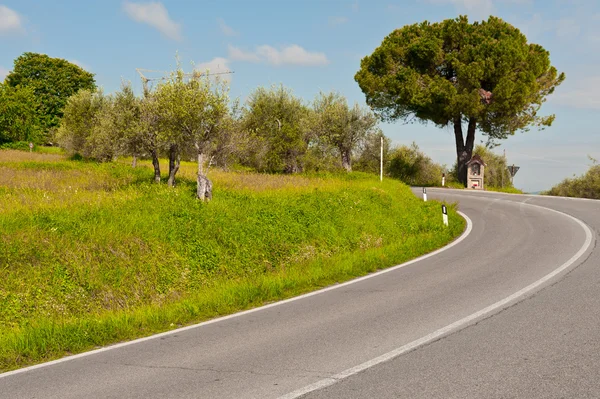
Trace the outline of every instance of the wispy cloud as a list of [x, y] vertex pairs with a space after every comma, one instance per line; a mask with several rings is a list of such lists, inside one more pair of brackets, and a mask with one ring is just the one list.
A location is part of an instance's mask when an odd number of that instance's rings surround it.
[[359, 10], [359, 4], [358, 0], [357, 0], [352, 3], [351, 8], [353, 12], [358, 12]]
[[9, 70], [2, 67], [0, 67], [0, 82], [4, 81], [5, 77], [7, 76], [10, 71]]
[[222, 18], [218, 18], [217, 21], [220, 29], [223, 34], [227, 36], [237, 36], [238, 34], [233, 28], [226, 24], [224, 20]]
[[310, 52], [297, 45], [292, 45], [278, 49], [268, 45], [259, 46], [253, 51], [245, 51], [230, 45], [229, 48], [229, 58], [233, 60], [260, 63], [267, 63], [276, 66], [290, 65], [309, 66], [321, 66], [329, 64], [329, 61], [324, 53], [316, 52]]
[[0, 34], [15, 33], [23, 32], [24, 31], [22, 18], [17, 12], [3, 5], [0, 5]]
[[257, 63], [261, 61], [261, 57], [254, 52], [245, 51], [229, 44], [228, 49], [229, 57], [233, 60], [238, 61], [255, 62]]
[[343, 16], [331, 16], [333, 17], [329, 17], [329, 25], [332, 26], [336, 26], [344, 24], [348, 22], [349, 20], [347, 17]]
[[194, 69], [202, 73], [207, 71], [212, 74], [220, 74], [222, 75], [218, 75], [220, 79], [227, 82], [231, 82], [232, 75], [228, 74], [222, 74], [222, 73], [226, 72], [230, 72], [229, 64], [229, 60], [221, 57], [217, 57], [207, 62], [199, 63]]
[[158, 30], [167, 37], [174, 40], [182, 40], [181, 29], [181, 25], [173, 21], [170, 17], [166, 8], [159, 2], [139, 3], [127, 2], [127, 1], [123, 3], [123, 9], [131, 19], [137, 22], [146, 24], [151, 26]]

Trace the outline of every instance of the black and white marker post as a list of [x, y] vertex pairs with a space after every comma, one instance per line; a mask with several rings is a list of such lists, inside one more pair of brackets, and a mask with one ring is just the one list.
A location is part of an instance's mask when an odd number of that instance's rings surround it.
[[426, 189], [427, 188], [423, 187], [423, 198], [424, 202], [427, 202], [427, 194]]
[[445, 173], [443, 173], [442, 176], [442, 187], [445, 187]]
[[445, 226], [448, 226], [448, 222], [447, 207], [444, 205], [442, 205], [443, 222]]

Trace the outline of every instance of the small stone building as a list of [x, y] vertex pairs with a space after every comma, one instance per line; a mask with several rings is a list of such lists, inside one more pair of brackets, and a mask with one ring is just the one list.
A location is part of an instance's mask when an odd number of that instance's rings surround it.
[[467, 186], [473, 189], [484, 190], [484, 170], [486, 165], [482, 159], [478, 155], [474, 155], [467, 163]]

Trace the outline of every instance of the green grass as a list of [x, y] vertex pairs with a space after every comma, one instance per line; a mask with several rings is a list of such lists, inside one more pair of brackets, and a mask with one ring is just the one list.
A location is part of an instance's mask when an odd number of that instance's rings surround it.
[[230, 173], [214, 170], [209, 173], [214, 183], [214, 201], [202, 204], [194, 199], [194, 164], [183, 163], [177, 188], [149, 184], [153, 173], [147, 161], [134, 170], [125, 163], [97, 164], [65, 160], [64, 156], [44, 154], [0, 151], [0, 177], [0, 195], [0, 316], [0, 371], [8, 370], [113, 343], [163, 331], [293, 296], [397, 264], [441, 247], [462, 233], [465, 221], [451, 208], [449, 229], [443, 226], [438, 202], [421, 202], [404, 184], [391, 180], [380, 181], [367, 174], [294, 176]]
[[486, 186], [485, 189], [487, 191], [491, 191], [504, 193], [519, 194], [523, 194], [525, 193], [521, 190], [513, 187], [500, 187]]

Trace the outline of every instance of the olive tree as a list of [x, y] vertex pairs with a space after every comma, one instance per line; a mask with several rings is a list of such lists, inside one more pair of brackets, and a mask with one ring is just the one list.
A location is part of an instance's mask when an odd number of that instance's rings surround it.
[[197, 178], [197, 197], [202, 200], [211, 199], [212, 195], [212, 183], [206, 176], [206, 165], [212, 144], [218, 135], [220, 125], [228, 112], [228, 89], [224, 82], [211, 80], [207, 75], [197, 75], [186, 81], [182, 70], [177, 70], [169, 80], [158, 86], [154, 94], [157, 106], [160, 130], [164, 143], [168, 143], [171, 161], [174, 157], [175, 166], [170, 168], [169, 185], [173, 185], [175, 176], [179, 167], [181, 153], [191, 150], [195, 153], [198, 165]]
[[349, 107], [346, 98], [338, 93], [324, 93], [320, 92], [313, 103], [314, 115], [314, 120], [313, 129], [319, 140], [323, 141], [337, 150], [341, 159], [342, 167], [348, 172], [352, 171], [352, 153], [369, 132], [373, 131], [376, 127], [378, 122], [376, 117], [370, 110], [362, 108], [356, 103], [353, 107]]
[[73, 154], [78, 153], [86, 157], [91, 156], [91, 148], [89, 144], [89, 138], [98, 120], [98, 116], [105, 104], [107, 100], [101, 91], [81, 90], [68, 99], [64, 108], [63, 115], [61, 122], [56, 134], [56, 138], [59, 144], [68, 152]]
[[[491, 141], [504, 139], [520, 130], [526, 130], [532, 126], [543, 128], [552, 124], [554, 115], [544, 117], [537, 115], [545, 99], [566, 77], [550, 64], [549, 53], [539, 44], [528, 43], [527, 39], [518, 29], [496, 17], [490, 16], [487, 21], [469, 23], [465, 16], [436, 23], [424, 22], [406, 26], [392, 32], [372, 54], [363, 58], [355, 79], [366, 96], [367, 103], [386, 121], [417, 120], [425, 123], [431, 122], [440, 127], [452, 126], [454, 131], [459, 180], [466, 185], [466, 164], [471, 158], [477, 129]], [[466, 125], [466, 138], [463, 132]]]
[[294, 96], [290, 90], [282, 86], [274, 86], [269, 89], [259, 87], [249, 96], [243, 116], [244, 122], [244, 127], [253, 141], [254, 149], [254, 158], [259, 170], [263, 169], [272, 172], [296, 173], [302, 170], [301, 158], [306, 152], [309, 141], [309, 132], [306, 120], [308, 109], [299, 98]]

